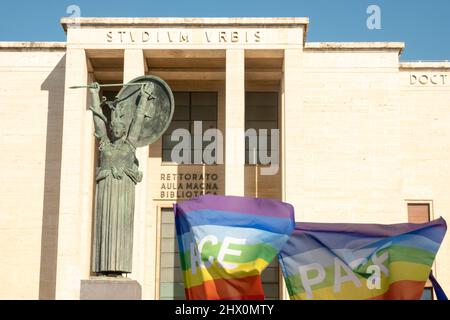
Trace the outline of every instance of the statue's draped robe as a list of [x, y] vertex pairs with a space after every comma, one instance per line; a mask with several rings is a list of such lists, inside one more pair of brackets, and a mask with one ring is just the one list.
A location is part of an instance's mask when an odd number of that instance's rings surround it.
[[130, 273], [132, 269], [133, 223], [135, 195], [135, 185], [142, 180], [142, 173], [138, 171], [138, 167], [135, 152], [135, 147], [126, 140], [119, 141], [115, 144], [102, 139], [99, 149], [100, 153], [99, 165], [96, 176], [97, 187], [96, 192], [96, 204], [94, 230], [93, 263], [93, 272], [100, 273], [116, 272], [125, 273]]

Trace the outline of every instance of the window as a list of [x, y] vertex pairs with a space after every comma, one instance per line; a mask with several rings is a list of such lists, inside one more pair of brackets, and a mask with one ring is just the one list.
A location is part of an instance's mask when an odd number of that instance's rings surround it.
[[265, 298], [267, 300], [279, 300], [279, 268], [278, 257], [276, 256], [272, 262], [262, 273], [261, 278], [264, 290]]
[[[160, 281], [159, 285], [160, 299], [165, 300], [181, 300], [185, 299], [184, 284], [183, 276], [180, 262], [178, 246], [175, 227], [174, 213], [172, 208], [161, 208], [161, 226], [160, 269]], [[279, 267], [277, 257], [275, 257], [274, 261], [264, 270], [261, 276], [266, 299], [271, 300], [279, 299]]]
[[[425, 223], [430, 221], [431, 214], [430, 213], [430, 203], [409, 202], [407, 206], [408, 206], [408, 223]], [[428, 279], [421, 298], [421, 300], [433, 300], [433, 289], [430, 281]]]
[[[171, 141], [171, 135], [174, 130], [179, 129], [186, 129], [189, 134], [186, 139], [191, 138], [191, 150], [190, 163], [194, 163], [194, 151], [196, 147], [193, 138], [201, 139], [197, 141], [203, 141], [202, 137], [194, 137], [194, 121], [201, 121], [201, 135], [208, 129], [213, 128], [217, 128], [217, 92], [174, 92], [175, 104], [175, 109], [171, 125], [163, 136], [162, 151], [162, 160], [165, 162], [172, 162], [171, 154], [173, 147], [179, 143], [179, 141]], [[200, 144], [201, 151], [203, 151], [205, 147], [211, 143], [209, 140]]]
[[163, 208], [161, 211], [161, 226], [160, 269], [160, 281], [159, 285], [160, 299], [165, 300], [181, 300], [185, 299], [183, 274], [180, 263], [178, 245], [176, 235], [175, 226], [174, 213], [172, 208]]
[[[259, 153], [260, 149], [259, 139], [257, 140], [260, 129], [268, 129], [267, 146], [263, 151], [261, 148], [261, 152], [265, 152], [269, 157], [271, 153], [267, 151], [272, 149], [270, 129], [278, 129], [278, 92], [246, 92], [245, 103], [245, 128], [247, 133], [249, 129], [255, 129], [257, 133], [249, 134], [245, 142], [246, 154], [245, 158], [246, 160], [246, 164], [261, 164], [261, 161]], [[256, 148], [250, 142], [251, 138], [258, 143]], [[278, 148], [275, 145], [273, 152], [278, 152]]]
[[430, 204], [428, 203], [408, 203], [408, 222], [413, 223], [425, 223], [430, 221]]

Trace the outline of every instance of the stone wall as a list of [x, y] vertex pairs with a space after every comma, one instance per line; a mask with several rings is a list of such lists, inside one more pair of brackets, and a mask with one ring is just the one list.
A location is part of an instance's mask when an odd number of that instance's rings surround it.
[[0, 195], [0, 299], [24, 299], [53, 298], [55, 287], [58, 213], [59, 209], [59, 189], [64, 92], [65, 56], [63, 48], [0, 48], [0, 117], [2, 124], [0, 128], [0, 168]]
[[[400, 223], [408, 221], [407, 203], [411, 201], [431, 203], [431, 220], [441, 216], [448, 220], [450, 216], [450, 199], [448, 195], [450, 176], [450, 89], [450, 63], [399, 63], [397, 51], [360, 50], [307, 44], [303, 56], [301, 93], [303, 97], [299, 106], [285, 105], [290, 116], [296, 119], [297, 127], [285, 129], [298, 135], [291, 145], [286, 145], [286, 151], [297, 150], [294, 161], [286, 162], [286, 173], [290, 178], [286, 187], [288, 201], [295, 203], [297, 220], [319, 222]], [[450, 272], [447, 267], [450, 262], [450, 239], [447, 235], [436, 260], [434, 271], [445, 291], [450, 289]]]

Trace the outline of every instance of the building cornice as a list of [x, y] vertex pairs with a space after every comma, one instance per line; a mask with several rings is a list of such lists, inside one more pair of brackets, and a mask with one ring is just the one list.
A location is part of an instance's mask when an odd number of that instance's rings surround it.
[[446, 61], [416, 61], [400, 62], [399, 67], [404, 70], [413, 69], [417, 69], [438, 70], [450, 70], [450, 61], [444, 60]]
[[105, 18], [88, 17], [84, 18], [61, 18], [61, 24], [66, 32], [69, 25], [105, 27], [128, 26], [137, 26], [141, 27], [145, 26], [162, 27], [210, 27], [215, 26], [219, 27], [234, 26], [260, 26], [283, 27], [295, 27], [308, 25], [310, 19], [301, 17], [259, 18], [250, 17], [234, 18], [185, 18], [171, 17], [149, 18]]
[[305, 44], [305, 50], [320, 50], [324, 51], [329, 50], [341, 50], [345, 51], [358, 50], [372, 50], [376, 51], [383, 50], [387, 50], [391, 51], [395, 49], [400, 55], [405, 47], [405, 42], [309, 42]]
[[0, 41], [0, 50], [3, 49], [12, 49], [43, 50], [65, 50], [66, 48], [66, 42], [4, 42]]
[[78, 27], [95, 27], [99, 28], [116, 27], [156, 27], [160, 28], [181, 27], [187, 28], [204, 27], [261, 27], [284, 28], [290, 28], [303, 27], [304, 41], [306, 40], [309, 22], [309, 18], [305, 17], [247, 17], [225, 18], [170, 17], [163, 17], [133, 18], [128, 17], [107, 18], [91, 17], [71, 18], [65, 17], [59, 20], [65, 32], [72, 25]]

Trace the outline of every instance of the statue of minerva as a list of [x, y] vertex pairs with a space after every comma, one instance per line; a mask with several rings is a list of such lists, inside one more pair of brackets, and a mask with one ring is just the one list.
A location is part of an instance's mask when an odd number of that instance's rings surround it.
[[106, 98], [100, 99], [100, 93], [101, 85], [94, 83], [88, 86], [92, 96], [92, 105], [89, 109], [92, 111], [96, 137], [99, 141], [99, 158], [95, 176], [96, 184], [96, 194], [93, 244], [92, 261], [92, 271], [100, 275], [113, 276], [119, 276], [125, 273], [131, 273], [132, 269], [133, 236], [135, 197], [135, 187], [142, 179], [136, 154], [136, 147], [147, 145], [159, 138], [168, 126], [172, 117], [174, 105], [172, 92], [163, 81], [156, 77], [148, 76], [136, 79], [123, 88], [114, 101], [106, 101]]

